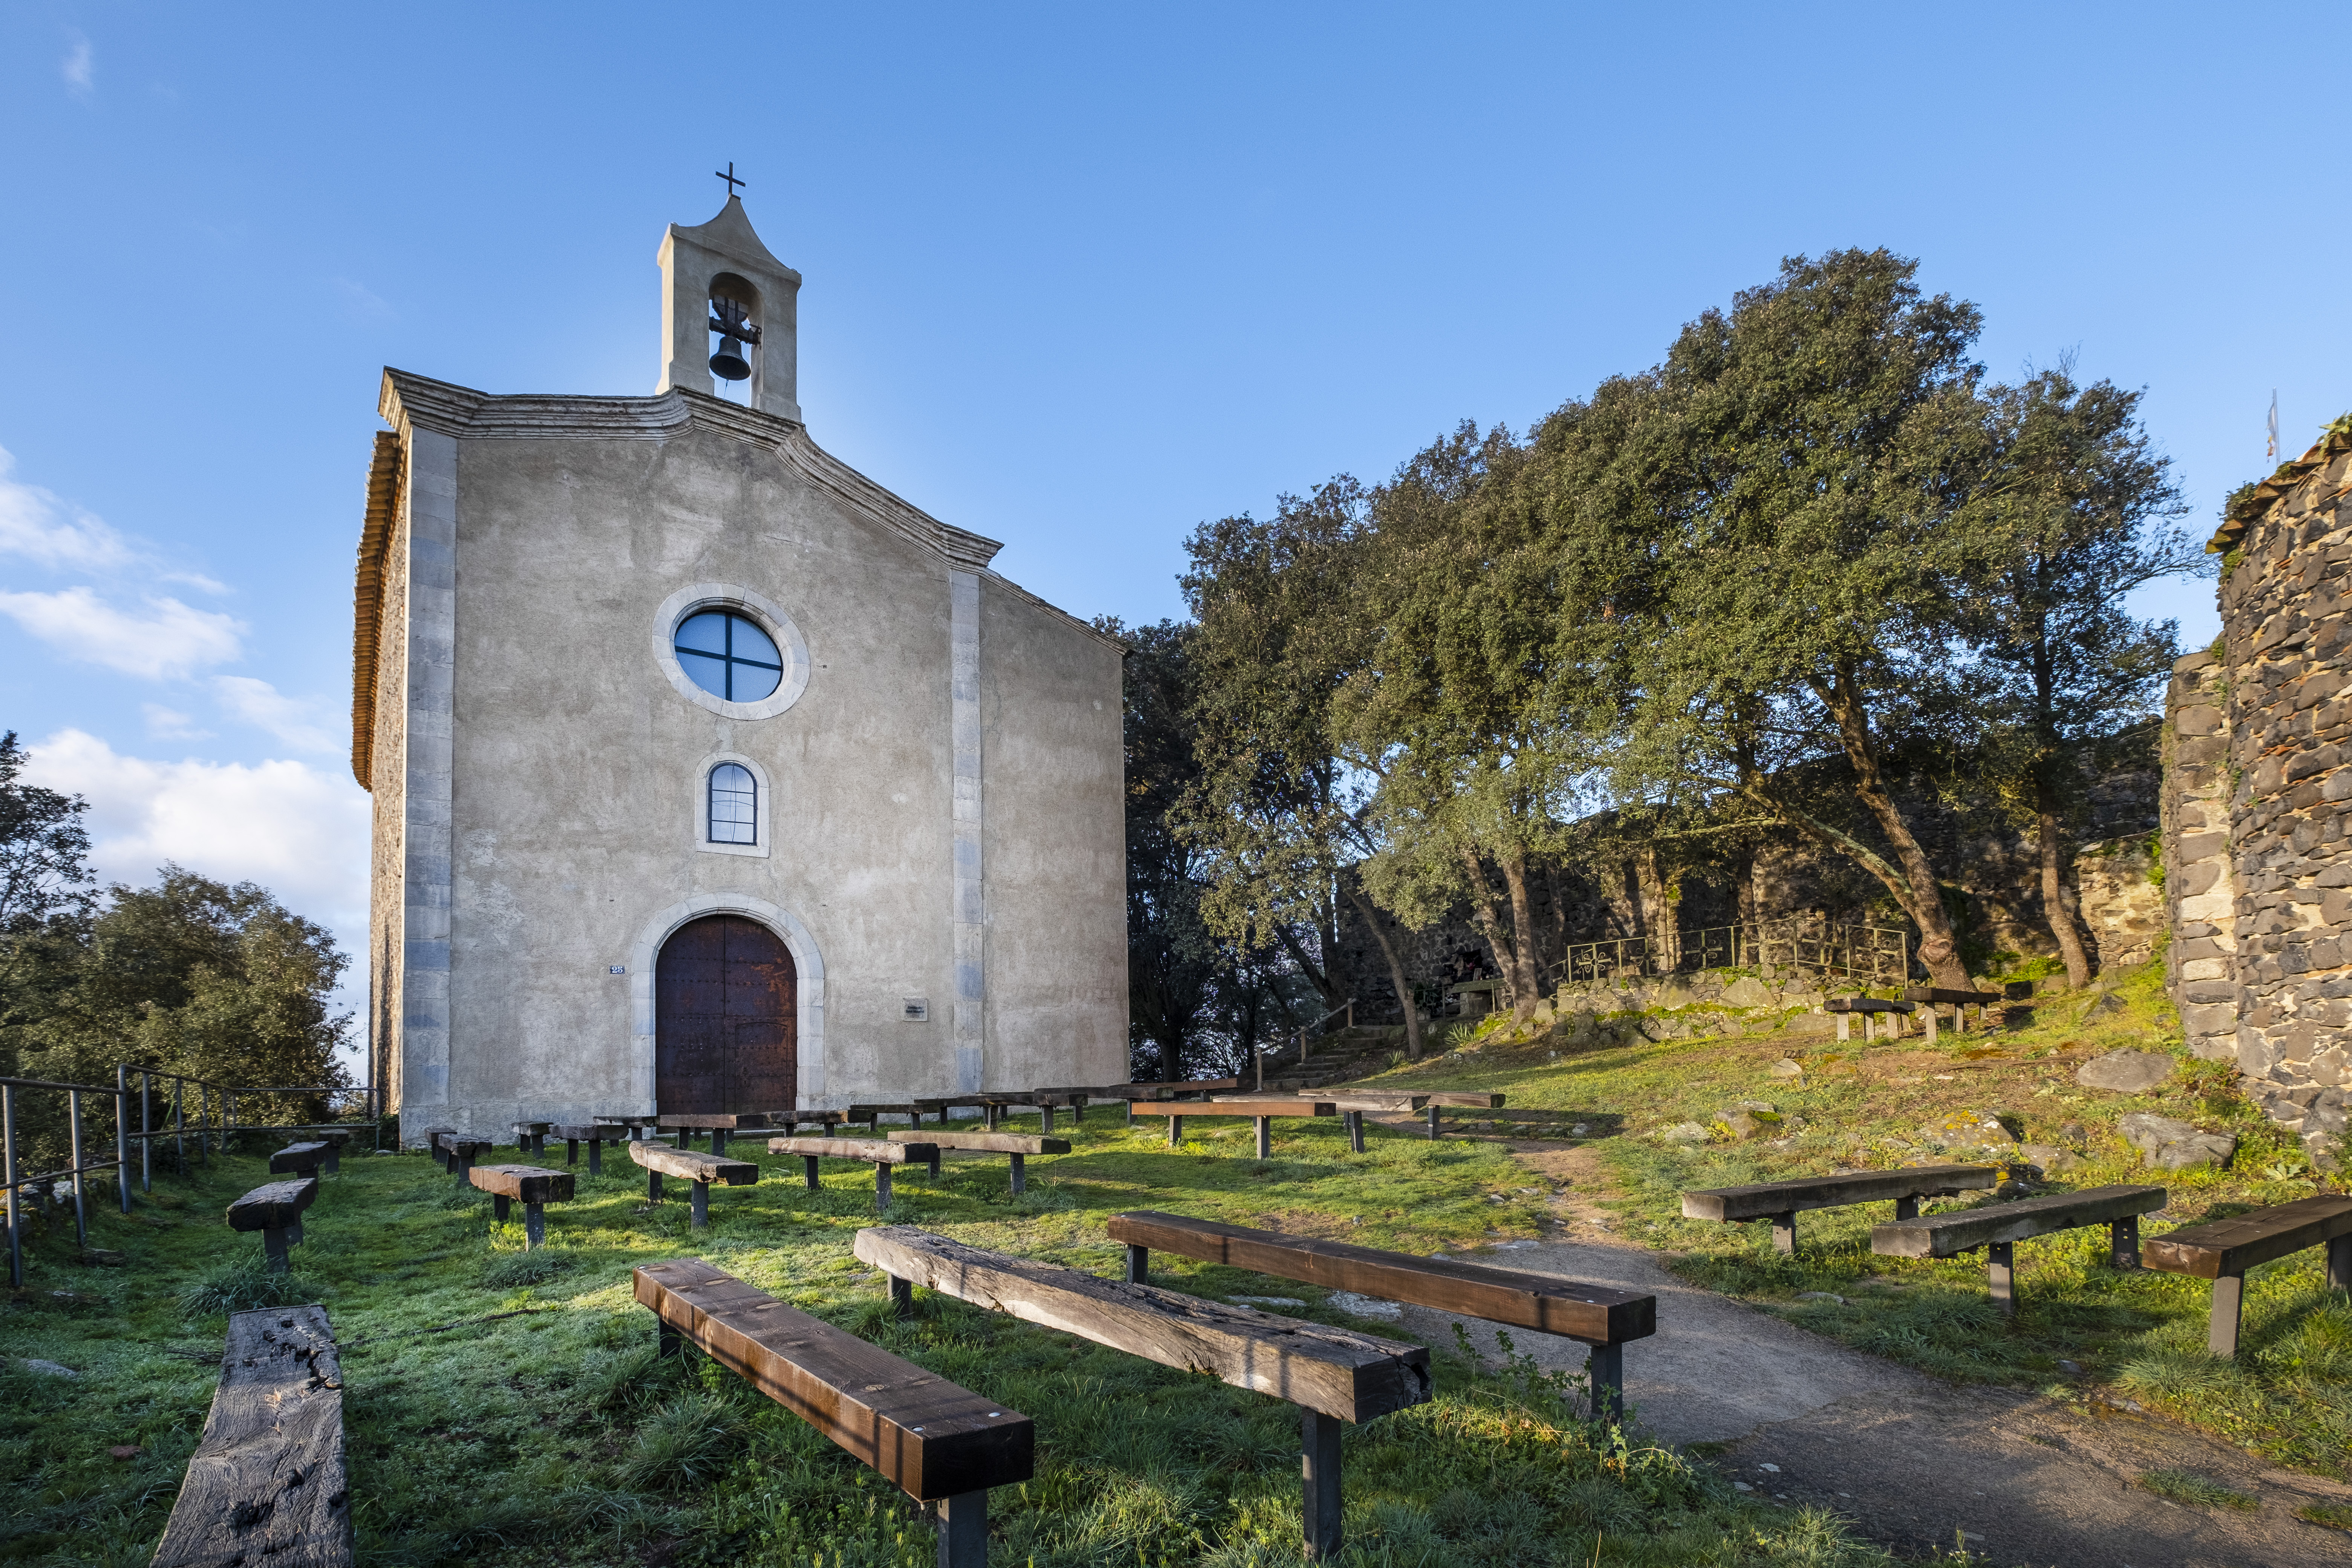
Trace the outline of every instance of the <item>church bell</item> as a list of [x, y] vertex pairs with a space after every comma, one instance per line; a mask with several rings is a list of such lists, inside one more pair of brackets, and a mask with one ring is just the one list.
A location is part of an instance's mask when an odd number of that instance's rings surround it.
[[716, 376], [730, 382], [745, 380], [751, 375], [751, 367], [742, 354], [742, 345], [733, 336], [722, 337], [718, 352], [709, 358], [709, 368]]

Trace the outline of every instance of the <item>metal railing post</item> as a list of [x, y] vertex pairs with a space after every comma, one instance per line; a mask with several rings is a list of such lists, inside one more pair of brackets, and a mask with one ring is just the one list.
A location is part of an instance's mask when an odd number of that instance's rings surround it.
[[176, 1158], [176, 1172], [184, 1181], [188, 1175], [185, 1156], [185, 1128], [184, 1098], [184, 1081], [175, 1076], [172, 1080], [173, 1084], [173, 1110]]
[[131, 1213], [131, 1202], [128, 1156], [129, 1152], [128, 1116], [129, 1101], [127, 1068], [118, 1062], [115, 1109], [115, 1123], [117, 1157], [115, 1173], [121, 1212], [126, 1215]]
[[24, 1280], [21, 1238], [22, 1226], [19, 1196], [14, 1086], [0, 1085], [0, 1160], [6, 1184], [6, 1222], [9, 1259], [9, 1277], [12, 1287], [22, 1287]]
[[142, 1112], [142, 1193], [152, 1194], [152, 1072], [142, 1068], [141, 1107]]
[[68, 1089], [69, 1144], [72, 1163], [71, 1180], [78, 1243], [86, 1247], [88, 1240], [83, 1174], [84, 1154], [79, 1089]]

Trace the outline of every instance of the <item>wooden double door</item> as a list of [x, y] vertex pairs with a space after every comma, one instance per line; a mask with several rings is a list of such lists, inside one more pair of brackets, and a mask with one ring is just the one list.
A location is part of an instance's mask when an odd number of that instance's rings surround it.
[[753, 920], [737, 915], [714, 915], [692, 921], [671, 934], [659, 953], [656, 972], [656, 1096], [659, 1113], [677, 1114], [790, 1110], [797, 1107], [796, 971], [789, 951], [774, 932]]

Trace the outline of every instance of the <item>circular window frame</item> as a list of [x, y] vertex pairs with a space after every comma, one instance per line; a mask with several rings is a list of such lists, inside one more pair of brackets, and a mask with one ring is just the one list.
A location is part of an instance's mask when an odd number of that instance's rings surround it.
[[[653, 647], [657, 663], [677, 692], [696, 706], [731, 720], [757, 721], [774, 717], [789, 710], [806, 689], [811, 665], [805, 643], [794, 621], [771, 600], [741, 585], [707, 583], [688, 585], [669, 595], [658, 608], [653, 628]], [[775, 692], [756, 702], [733, 702], [705, 689], [686, 671], [674, 651], [677, 630], [689, 616], [711, 609], [729, 609], [759, 623], [782, 653], [785, 666]]]

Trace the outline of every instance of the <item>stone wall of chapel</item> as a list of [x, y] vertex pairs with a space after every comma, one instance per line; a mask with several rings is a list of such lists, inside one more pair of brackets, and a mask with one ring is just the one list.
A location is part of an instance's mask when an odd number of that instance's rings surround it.
[[2231, 816], [2230, 858], [2235, 895], [2236, 1060], [2249, 1090], [2273, 1118], [2296, 1129], [2316, 1162], [2333, 1163], [2345, 1122], [2352, 1059], [2345, 1046], [2352, 1018], [2352, 625], [2346, 618], [2347, 574], [2352, 574], [2352, 509], [2344, 502], [2352, 454], [2340, 438], [2308, 455], [2287, 486], [2253, 514], [2239, 509], [2242, 527], [2226, 561], [2221, 593], [2229, 686], [2226, 710]]
[[2206, 1059], [2235, 1060], [2237, 1054], [2236, 899], [2230, 844], [2230, 729], [2225, 665], [2210, 650], [2179, 659], [2168, 688], [2163, 741], [2162, 849], [2166, 916], [2174, 938], [2166, 950], [2167, 984], [2193, 1054]]
[[381, 1086], [383, 1107], [396, 1110], [402, 1103], [400, 1051], [404, 959], [406, 677], [409, 533], [404, 510], [396, 514], [385, 560], [375, 680], [370, 787], [372, 815], [368, 1037], [373, 1082]]

